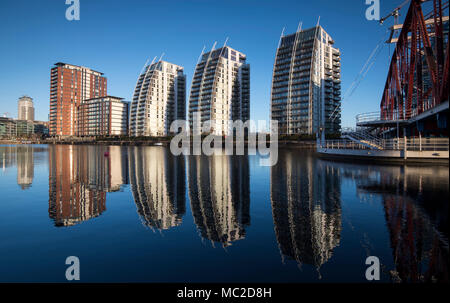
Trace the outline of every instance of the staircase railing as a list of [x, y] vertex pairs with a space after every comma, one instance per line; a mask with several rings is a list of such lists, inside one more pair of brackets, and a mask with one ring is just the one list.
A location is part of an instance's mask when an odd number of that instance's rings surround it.
[[367, 131], [362, 129], [357, 129], [359, 130], [347, 131], [343, 131], [342, 136], [343, 134], [343, 138], [351, 140], [359, 144], [366, 145], [370, 148], [376, 149], [381, 150], [379, 149], [384, 149], [384, 142], [382, 139], [375, 136], [371, 134]]
[[326, 140], [319, 145], [323, 148], [332, 149], [362, 149], [366, 150], [370, 149], [375, 150], [380, 150], [380, 147], [384, 150], [405, 150], [405, 143], [407, 151], [449, 151], [449, 138], [432, 138], [410, 137], [411, 138], [379, 139], [381, 142], [377, 148], [373, 145], [366, 143], [362, 140], [358, 140], [346, 138], [337, 140]]

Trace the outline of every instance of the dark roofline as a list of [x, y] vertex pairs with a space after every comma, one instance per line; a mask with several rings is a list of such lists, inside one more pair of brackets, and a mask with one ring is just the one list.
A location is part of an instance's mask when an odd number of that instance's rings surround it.
[[[67, 63], [62, 62], [58, 62], [53, 65], [57, 66], [70, 65], [78, 67], [83, 67], [83, 66]], [[84, 67], [87, 68], [91, 69], [94, 72], [96, 72], [102, 75], [104, 75], [104, 73], [102, 72], [97, 71], [92, 69], [88, 67]]]
[[121, 101], [125, 99], [125, 98], [115, 96], [109, 95], [105, 95], [107, 96], [97, 97], [91, 98], [83, 100], [83, 101], [87, 101], [92, 100], [106, 98], [113, 98], [121, 100]]

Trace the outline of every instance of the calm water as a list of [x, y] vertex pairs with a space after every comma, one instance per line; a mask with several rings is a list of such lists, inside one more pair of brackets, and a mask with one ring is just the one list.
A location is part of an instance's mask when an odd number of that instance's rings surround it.
[[330, 162], [316, 158], [313, 153], [291, 149], [280, 149], [278, 165], [271, 167], [260, 167], [258, 156], [203, 156], [173, 157], [165, 147], [69, 146], [24, 145], [12, 146], [2, 145], [0, 151], [0, 281], [65, 281], [66, 256], [79, 256], [81, 265], [81, 281], [118, 282], [144, 281], [195, 282], [235, 281], [300, 282], [365, 282], [365, 260], [368, 255], [378, 256], [382, 265], [381, 280], [386, 281], [448, 281], [448, 229], [449, 166], [385, 166], [361, 163]]

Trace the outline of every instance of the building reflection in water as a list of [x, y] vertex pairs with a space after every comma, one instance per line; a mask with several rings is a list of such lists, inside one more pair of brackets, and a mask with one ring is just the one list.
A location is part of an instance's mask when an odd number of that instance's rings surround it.
[[180, 225], [185, 211], [185, 160], [184, 156], [173, 156], [169, 149], [161, 147], [129, 147], [129, 156], [130, 178], [131, 187], [138, 214], [140, 215], [144, 225], [153, 229], [164, 230]]
[[390, 273], [394, 281], [409, 282], [430, 281], [448, 282], [449, 257], [448, 236], [448, 203], [449, 199], [448, 184], [449, 173], [448, 167], [430, 166], [388, 166], [377, 168], [377, 173], [367, 174], [367, 178], [357, 178], [358, 189], [373, 194], [378, 194], [382, 196], [383, 203], [390, 239], [395, 267]]
[[34, 159], [33, 146], [29, 145], [20, 145], [16, 147], [17, 153], [17, 183], [23, 190], [31, 187], [33, 181], [34, 175]]
[[[11, 146], [0, 146], [0, 164], [4, 172], [10, 167], [17, 165], [17, 183], [23, 191], [24, 190], [30, 188], [32, 184], [34, 176], [34, 155], [35, 147], [31, 145], [15, 145]], [[44, 149], [38, 147], [37, 150], [38, 152]]]
[[237, 156], [215, 155], [210, 157], [204, 156], [188, 156], [188, 185], [192, 211], [195, 223], [202, 237], [211, 240], [213, 244], [216, 242], [220, 243], [225, 247], [230, 245], [234, 241], [245, 238], [245, 229], [250, 223], [249, 163], [248, 162], [248, 156]]
[[323, 161], [315, 159], [309, 154], [301, 154], [295, 151], [285, 150], [280, 150], [278, 163], [271, 168], [271, 200], [275, 232], [283, 262], [285, 258], [294, 260], [298, 263], [299, 267], [303, 264], [309, 264], [315, 266], [319, 272], [320, 267], [331, 258], [334, 248], [339, 246], [342, 221], [341, 217], [340, 182], [339, 170]]
[[49, 158], [49, 215], [54, 221], [56, 226], [70, 226], [98, 216], [106, 209], [106, 192], [118, 190], [122, 184], [128, 183], [127, 153], [119, 146], [50, 145], [48, 150]]
[[16, 164], [16, 154], [17, 146], [10, 145], [6, 145], [4, 146], [0, 146], [0, 162], [1, 168], [3, 172], [7, 172], [8, 169]]

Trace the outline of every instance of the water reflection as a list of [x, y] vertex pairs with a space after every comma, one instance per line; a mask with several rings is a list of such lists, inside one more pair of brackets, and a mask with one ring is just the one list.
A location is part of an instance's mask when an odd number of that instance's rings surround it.
[[201, 156], [188, 156], [188, 178], [189, 196], [191, 204], [191, 208], [195, 223], [202, 237], [211, 240], [213, 245], [216, 242], [221, 243], [224, 247], [230, 245], [234, 241], [245, 238], [245, 229], [250, 223], [250, 202], [249, 179], [249, 169], [248, 156], [236, 156], [216, 155], [211, 157]]
[[162, 230], [167, 229], [181, 224], [182, 218], [185, 213], [185, 161], [183, 156], [173, 156], [169, 149], [158, 147], [129, 147], [129, 161], [131, 186], [132, 192], [138, 212], [145, 226]]
[[[0, 146], [0, 163], [3, 171], [6, 171], [9, 167], [13, 166], [17, 166], [17, 183], [22, 190], [28, 189], [32, 186], [34, 175], [34, 155], [35, 147], [31, 145], [19, 145], [15, 146]], [[37, 147], [36, 150], [38, 153], [44, 149]]]
[[449, 255], [448, 238], [448, 182], [449, 174], [448, 167], [429, 166], [425, 167], [409, 166], [385, 167], [378, 167], [376, 173], [367, 174], [366, 178], [357, 178], [358, 188], [368, 193], [381, 195], [383, 203], [387, 225], [389, 231], [393, 257], [395, 262], [395, 269], [390, 270], [391, 277], [394, 281], [403, 282], [433, 281], [448, 282]]
[[271, 168], [271, 200], [275, 232], [283, 262], [285, 257], [296, 261], [298, 265], [307, 264], [313, 265], [319, 270], [321, 266], [331, 258], [334, 248], [340, 244], [341, 224], [340, 175], [338, 170], [333, 166], [314, 158], [310, 155], [302, 155], [301, 159], [298, 153], [287, 150], [280, 151], [278, 164]]
[[[7, 196], [0, 204], [2, 220], [9, 227], [3, 232], [21, 235], [23, 229], [8, 212], [14, 213], [26, 203], [47, 212], [47, 192], [32, 184], [47, 179], [46, 163], [48, 163], [48, 213], [56, 226], [70, 226], [101, 215], [106, 209], [106, 200], [114, 196], [124, 199], [118, 208], [132, 210], [121, 212], [115, 208], [106, 221], [96, 220], [97, 225], [87, 226], [106, 237], [105, 250], [117, 235], [97, 224], [117, 224], [131, 236], [126, 240], [133, 245], [142, 245], [156, 250], [154, 241], [148, 241], [148, 235], [139, 231], [134, 224], [119, 225], [136, 219], [136, 210], [144, 225], [154, 230], [171, 230], [171, 236], [188, 239], [193, 232], [214, 245], [226, 247], [245, 238], [245, 244], [230, 252], [238, 260], [257, 255], [255, 259], [245, 266], [237, 265], [231, 269], [241, 275], [251, 271], [288, 281], [316, 281], [317, 275], [307, 276], [314, 267], [328, 281], [366, 281], [361, 271], [366, 254], [379, 256], [382, 264], [382, 280], [401, 282], [448, 282], [449, 254], [448, 240], [449, 230], [448, 218], [449, 176], [448, 166], [380, 165], [321, 160], [312, 153], [280, 148], [278, 165], [270, 168], [259, 168], [257, 156], [173, 156], [169, 149], [161, 147], [86, 146], [52, 145], [46, 146], [19, 145], [15, 146], [0, 146], [0, 185]], [[191, 264], [201, 264], [198, 268], [206, 276], [211, 275], [210, 268], [223, 260], [221, 252], [204, 257], [204, 246], [194, 242], [181, 241], [176, 244], [187, 251], [191, 265], [178, 267], [186, 273], [192, 270]], [[256, 227], [249, 236], [250, 214], [250, 174], [253, 180], [252, 195], [257, 203], [252, 223]], [[176, 253], [171, 242], [161, 238], [156, 248], [165, 253]], [[38, 241], [29, 241], [28, 251], [39, 250]], [[13, 242], [4, 241], [4, 246], [19, 255]], [[270, 176], [270, 200], [262, 186], [268, 186]], [[304, 265], [308, 270], [290, 270], [297, 265]], [[173, 228], [185, 222], [188, 228]], [[45, 225], [40, 231], [47, 235], [48, 229]], [[15, 196], [25, 203], [14, 203]], [[162, 262], [170, 263], [171, 258], [165, 258]], [[191, 204], [186, 206], [187, 193]], [[76, 230], [71, 230], [67, 237], [71, 237]], [[282, 261], [290, 266], [281, 266], [280, 255]], [[36, 216], [30, 216], [28, 220], [36, 220]], [[188, 225], [193, 221], [197, 229]], [[124, 190], [123, 184], [132, 184]]]
[[127, 154], [121, 151], [121, 147], [113, 146], [79, 146], [57, 145], [48, 147], [49, 159], [49, 215], [54, 221], [56, 226], [70, 226], [90, 219], [99, 216], [102, 212], [106, 210], [106, 192], [118, 190], [122, 184], [128, 183]]
[[33, 146], [29, 145], [23, 145], [21, 146], [17, 146], [17, 182], [21, 189], [28, 189], [32, 184], [34, 176], [34, 163], [33, 150]]
[[16, 164], [17, 146], [11, 145], [7, 145], [5, 146], [0, 146], [0, 164], [3, 172], [6, 172], [8, 169]]

